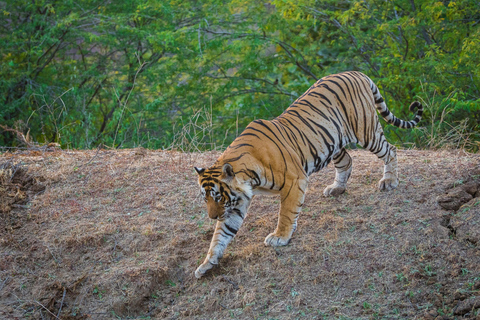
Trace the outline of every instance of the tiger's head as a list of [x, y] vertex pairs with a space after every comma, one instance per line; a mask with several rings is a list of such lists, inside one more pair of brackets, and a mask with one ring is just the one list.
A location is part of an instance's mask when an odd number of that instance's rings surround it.
[[235, 173], [231, 164], [226, 163], [221, 166], [214, 166], [208, 169], [194, 167], [199, 177], [198, 181], [203, 198], [207, 205], [208, 214], [211, 219], [216, 219], [223, 220], [233, 214], [238, 214], [243, 219], [245, 215], [252, 198], [252, 188], [250, 184]]

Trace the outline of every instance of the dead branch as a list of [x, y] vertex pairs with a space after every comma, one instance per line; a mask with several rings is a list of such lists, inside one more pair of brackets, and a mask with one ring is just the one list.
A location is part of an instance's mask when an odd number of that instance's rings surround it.
[[36, 151], [53, 151], [58, 148], [59, 149], [61, 144], [53, 142], [47, 144], [41, 145], [37, 143], [31, 141], [29, 134], [29, 130], [25, 136], [21, 131], [11, 128], [5, 125], [0, 125], [0, 128], [4, 131], [12, 132], [16, 134], [18, 140], [24, 145], [25, 145], [27, 150]]
[[4, 132], [5, 131], [12, 132], [16, 134], [18, 140], [28, 148], [33, 148], [36, 146], [31, 142], [29, 140], [29, 134], [27, 131], [27, 136], [26, 136], [21, 132], [15, 129], [11, 128], [8, 127], [4, 125], [0, 125], [0, 128], [2, 128]]

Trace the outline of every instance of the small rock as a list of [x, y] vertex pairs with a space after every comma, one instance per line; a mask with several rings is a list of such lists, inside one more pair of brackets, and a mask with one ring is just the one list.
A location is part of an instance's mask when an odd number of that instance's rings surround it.
[[465, 184], [461, 186], [465, 192], [469, 193], [470, 195], [474, 196], [478, 190], [478, 184], [476, 182], [470, 181], [472, 182], [465, 183]]
[[457, 290], [454, 294], [454, 299], [457, 300], [463, 300], [467, 298], [466, 294], [458, 291]]
[[469, 201], [473, 198], [472, 195], [467, 192], [461, 187], [457, 187], [450, 190], [445, 194], [437, 197], [437, 201], [441, 207], [447, 210], [458, 210], [461, 205]]
[[427, 320], [432, 320], [436, 318], [438, 314], [439, 313], [435, 310], [428, 310], [430, 311], [425, 311], [424, 315], [424, 319]]

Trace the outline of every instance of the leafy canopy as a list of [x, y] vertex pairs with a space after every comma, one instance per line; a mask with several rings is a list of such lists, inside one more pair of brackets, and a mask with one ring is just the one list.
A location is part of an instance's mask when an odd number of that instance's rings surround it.
[[[358, 70], [370, 76], [379, 86], [390, 109], [400, 117], [411, 118], [407, 106], [415, 99], [424, 99], [429, 107], [421, 129], [401, 132], [387, 124], [385, 130], [389, 140], [404, 146], [437, 147], [443, 144], [462, 145], [465, 136], [453, 134], [461, 129], [472, 139], [478, 139], [480, 116], [480, 57], [480, 4], [474, 0], [448, 1], [299, 0], [247, 1], [243, 0], [215, 1], [172, 0], [168, 1], [122, 0], [111, 2], [93, 0], [65, 1], [43, 0], [8, 0], [0, 3], [0, 123], [30, 134], [33, 140], [41, 142], [60, 142], [64, 147], [90, 148], [102, 143], [110, 146], [164, 148], [173, 144], [188, 148], [213, 148], [227, 144], [254, 118], [271, 119], [278, 115], [316, 80], [326, 75], [349, 70]], [[0, 134], [0, 145], [14, 145], [18, 143], [10, 132]], [[469, 141], [469, 147], [475, 149], [479, 145]], [[435, 137], [448, 135], [445, 141]]]

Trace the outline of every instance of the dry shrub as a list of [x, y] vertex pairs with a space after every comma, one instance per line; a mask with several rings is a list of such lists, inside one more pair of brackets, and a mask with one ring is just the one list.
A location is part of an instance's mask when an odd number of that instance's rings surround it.
[[27, 201], [28, 197], [27, 192], [30, 194], [35, 194], [43, 191], [46, 187], [39, 180], [44, 180], [39, 177], [35, 177], [28, 173], [28, 167], [22, 164], [21, 162], [10, 159], [0, 164], [0, 212], [7, 213], [11, 211], [14, 206], [19, 206]]
[[478, 141], [474, 141], [472, 138], [475, 133], [469, 126], [470, 119], [463, 119], [455, 124], [449, 123], [446, 119], [450, 113], [454, 112], [454, 107], [450, 101], [454, 92], [451, 93], [445, 98], [440, 101], [435, 97], [436, 91], [432, 98], [421, 99], [426, 111], [430, 113], [430, 125], [427, 127], [418, 127], [424, 137], [423, 145], [430, 149], [434, 149], [445, 148], [454, 150], [457, 149], [463, 149], [472, 150], [472, 148], [478, 148]]
[[[203, 150], [216, 150], [224, 147], [216, 145], [216, 138], [214, 132], [214, 128], [212, 114], [212, 109], [209, 110], [205, 107], [195, 112], [185, 123], [182, 117], [180, 119], [180, 123], [173, 128], [174, 134], [173, 141], [169, 149], [174, 150], [180, 150], [184, 152], [200, 152]], [[225, 138], [227, 137], [228, 129], [225, 133]]]

